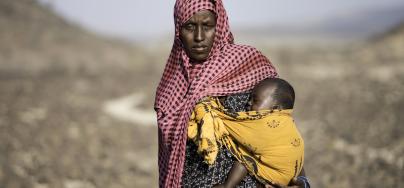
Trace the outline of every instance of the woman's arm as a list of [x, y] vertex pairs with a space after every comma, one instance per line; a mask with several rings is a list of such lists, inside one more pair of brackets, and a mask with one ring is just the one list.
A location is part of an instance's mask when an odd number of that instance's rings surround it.
[[233, 165], [224, 184], [220, 184], [213, 187], [214, 188], [226, 188], [235, 187], [244, 179], [248, 172], [246, 168], [240, 163], [237, 160]]

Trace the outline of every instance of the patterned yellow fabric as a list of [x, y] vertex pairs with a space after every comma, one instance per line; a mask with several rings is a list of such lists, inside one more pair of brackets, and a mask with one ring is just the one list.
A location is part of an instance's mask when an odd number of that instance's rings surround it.
[[262, 111], [255, 111], [231, 113], [224, 110], [216, 98], [205, 98], [196, 105], [189, 124], [188, 131], [188, 138], [193, 140], [198, 146], [198, 152], [203, 155], [206, 163], [210, 164], [214, 163], [221, 144], [228, 148], [235, 158], [247, 168], [250, 174], [254, 175], [257, 179], [263, 183], [275, 183], [283, 185], [287, 185], [291, 179], [299, 174], [303, 166], [304, 156], [304, 142], [294, 123], [294, 121], [291, 115], [292, 110]]

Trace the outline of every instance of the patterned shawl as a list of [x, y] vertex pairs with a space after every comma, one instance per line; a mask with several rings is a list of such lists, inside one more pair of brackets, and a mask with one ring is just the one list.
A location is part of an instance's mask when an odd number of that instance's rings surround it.
[[[181, 183], [181, 179], [185, 157], [185, 149], [187, 137], [187, 128], [190, 115], [194, 106], [198, 100], [206, 96], [223, 96], [250, 90], [255, 84], [264, 79], [270, 77], [276, 77], [277, 74], [274, 68], [266, 57], [253, 47], [233, 44], [233, 37], [230, 31], [227, 16], [221, 0], [177, 0], [174, 9], [175, 31], [175, 37], [172, 49], [156, 92], [155, 105], [154, 107], [157, 113], [159, 146], [158, 153], [159, 177], [159, 187], [180, 187]], [[192, 69], [192, 64], [186, 54], [179, 36], [181, 25], [191, 18], [193, 14], [202, 10], [210, 10], [216, 14], [216, 32], [213, 46], [207, 60], [201, 66], [198, 70], [195, 77], [190, 77]]]

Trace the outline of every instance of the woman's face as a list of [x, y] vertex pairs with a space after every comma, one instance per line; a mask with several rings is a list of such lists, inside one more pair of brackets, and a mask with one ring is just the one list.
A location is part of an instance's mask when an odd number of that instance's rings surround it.
[[181, 26], [180, 33], [180, 38], [183, 44], [185, 51], [190, 59], [200, 62], [205, 61], [208, 57], [213, 45], [215, 36], [216, 18], [214, 13], [208, 10], [203, 10], [196, 13], [187, 21]]

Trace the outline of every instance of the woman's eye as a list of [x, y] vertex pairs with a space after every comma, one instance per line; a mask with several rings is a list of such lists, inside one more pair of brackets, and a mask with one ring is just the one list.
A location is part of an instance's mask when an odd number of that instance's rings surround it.
[[205, 25], [203, 26], [204, 30], [209, 30], [214, 28], [216, 26], [212, 25]]
[[196, 27], [192, 24], [187, 24], [183, 27], [187, 30], [194, 30], [195, 28]]

